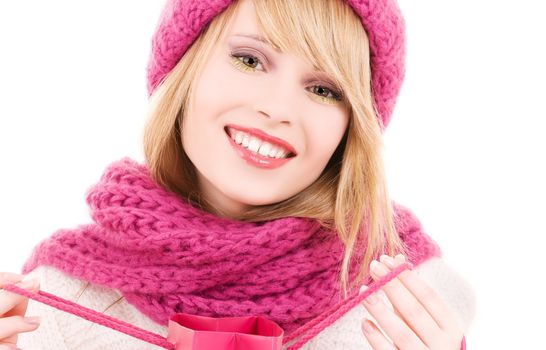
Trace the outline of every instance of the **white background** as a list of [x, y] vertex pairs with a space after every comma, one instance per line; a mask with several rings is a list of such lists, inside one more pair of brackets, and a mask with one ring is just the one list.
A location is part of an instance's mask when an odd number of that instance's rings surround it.
[[[545, 11], [540, 1], [430, 0], [399, 0], [406, 19], [408, 40], [407, 74], [392, 121], [385, 135], [387, 171], [392, 198], [414, 210], [425, 228], [441, 245], [446, 261], [473, 283], [478, 299], [478, 312], [467, 338], [471, 349], [528, 349], [542, 346], [545, 306], [543, 277], [545, 175], [544, 164], [546, 107], [544, 107], [546, 70]], [[84, 191], [98, 179], [105, 165], [126, 155], [142, 161], [140, 142], [146, 111], [145, 70], [151, 38], [163, 1], [108, 0], [86, 1], [25, 1], [7, 0], [0, 2], [0, 270], [17, 272], [36, 243], [61, 227], [69, 227], [89, 221], [84, 200]]]

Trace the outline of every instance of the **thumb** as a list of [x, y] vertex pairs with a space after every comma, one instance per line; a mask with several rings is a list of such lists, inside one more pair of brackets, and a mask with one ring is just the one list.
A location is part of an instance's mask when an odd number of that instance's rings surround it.
[[0, 318], [0, 344], [3, 344], [4, 342], [11, 343], [15, 343], [17, 338], [17, 334], [32, 331], [38, 328], [40, 322], [39, 318], [35, 317], [12, 316], [10, 317], [4, 317]]
[[[22, 316], [25, 314], [28, 302], [28, 298], [5, 290], [1, 290], [0, 293], [0, 315], [5, 317], [10, 316]], [[21, 281], [14, 283], [19, 287], [31, 291], [35, 292], [39, 290], [39, 280], [27, 275]], [[12, 282], [9, 280], [5, 280], [0, 284], [5, 285]]]

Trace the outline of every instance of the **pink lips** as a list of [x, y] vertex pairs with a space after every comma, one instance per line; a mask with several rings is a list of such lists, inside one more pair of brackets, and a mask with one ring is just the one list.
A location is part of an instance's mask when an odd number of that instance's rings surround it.
[[247, 133], [270, 143], [281, 147], [289, 151], [293, 155], [297, 155], [297, 153], [293, 146], [284, 140], [268, 134], [263, 131], [259, 129], [253, 128], [246, 128], [232, 124], [228, 124], [226, 127]]
[[[258, 153], [254, 153], [240, 145], [235, 142], [227, 131], [226, 134], [230, 143], [238, 155], [242, 158], [249, 164], [260, 168], [267, 169], [272, 169], [277, 168], [283, 165], [295, 157], [285, 158], [272, 158], [263, 156]], [[238, 129], [242, 131], [244, 130]]]

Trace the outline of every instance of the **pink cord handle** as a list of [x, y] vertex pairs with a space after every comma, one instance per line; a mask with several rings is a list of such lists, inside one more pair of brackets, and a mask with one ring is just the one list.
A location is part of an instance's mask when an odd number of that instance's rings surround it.
[[[162, 336], [137, 327], [120, 320], [43, 291], [33, 292], [23, 289], [13, 284], [4, 285], [5, 290], [18, 294], [75, 315], [90, 321], [118, 331], [154, 345], [171, 350], [175, 350], [175, 345]], [[341, 302], [321, 314], [294, 331], [283, 339], [283, 344], [300, 337], [297, 341], [286, 350], [294, 350], [298, 349], [319, 333], [338, 319], [347, 312], [365, 299], [370, 295], [378, 290], [405, 270], [414, 268], [411, 263], [406, 262], [391, 270], [389, 273], [370, 285], [366, 290], [361, 293], [357, 293], [348, 299]], [[461, 346], [461, 350], [466, 350], [466, 343], [464, 337]]]
[[346, 300], [342, 301], [294, 331], [283, 339], [283, 344], [301, 336], [299, 340], [286, 349], [288, 350], [295, 350], [300, 348], [311, 339], [342, 316], [347, 312], [365, 299], [370, 295], [378, 290], [405, 270], [414, 268], [412, 264], [408, 262], [406, 262], [391, 270], [389, 273], [373, 283], [369, 285], [367, 289], [361, 293], [357, 293]]
[[75, 315], [87, 320], [107, 327], [129, 335], [146, 342], [171, 350], [175, 350], [175, 345], [171, 343], [161, 335], [142, 329], [120, 320], [64, 299], [44, 291], [32, 292], [19, 287], [13, 284], [4, 285], [5, 290], [18, 294], [37, 301], [51, 306], [58, 309]]

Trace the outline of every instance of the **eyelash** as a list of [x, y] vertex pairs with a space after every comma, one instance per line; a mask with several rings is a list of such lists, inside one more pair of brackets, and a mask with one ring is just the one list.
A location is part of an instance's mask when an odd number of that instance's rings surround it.
[[[262, 64], [260, 59], [253, 55], [247, 54], [239, 54], [231, 53], [230, 55], [232, 59], [234, 64], [239, 68], [247, 72], [253, 72], [257, 70], [257, 69], [249, 66], [242, 61], [241, 58], [251, 58], [259, 64]], [[331, 97], [318, 95], [313, 93], [316, 97], [322, 100], [327, 103], [332, 103], [333, 100], [338, 101], [342, 101], [342, 94], [328, 87], [319, 85], [314, 85], [313, 88], [323, 89], [327, 91], [332, 95]]]

